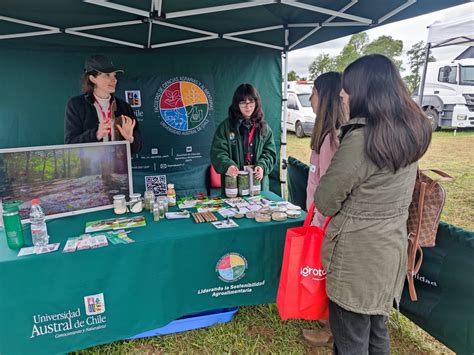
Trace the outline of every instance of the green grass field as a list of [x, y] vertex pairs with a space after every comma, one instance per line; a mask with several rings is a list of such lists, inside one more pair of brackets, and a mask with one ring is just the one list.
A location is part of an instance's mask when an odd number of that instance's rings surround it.
[[[88, 349], [79, 353], [83, 354], [112, 353], [160, 354], [171, 353], [227, 354], [246, 353], [324, 354], [331, 354], [330, 348], [310, 348], [301, 339], [301, 330], [305, 328], [316, 327], [317, 322], [299, 321], [281, 321], [275, 305], [261, 305], [252, 307], [241, 307], [234, 320], [228, 323], [193, 331], [132, 341], [123, 341]], [[452, 131], [434, 132], [432, 144], [420, 164], [422, 168], [435, 168], [443, 170], [456, 178], [456, 182], [444, 184], [447, 191], [447, 200], [442, 219], [447, 222], [474, 231], [474, 131], [458, 132], [455, 137]], [[398, 318], [394, 311], [390, 318], [391, 350], [393, 354], [425, 354], [429, 353], [448, 354], [452, 352], [427, 334], [402, 315]], [[308, 164], [310, 152], [309, 138], [298, 139], [291, 132], [288, 136], [288, 154]]]

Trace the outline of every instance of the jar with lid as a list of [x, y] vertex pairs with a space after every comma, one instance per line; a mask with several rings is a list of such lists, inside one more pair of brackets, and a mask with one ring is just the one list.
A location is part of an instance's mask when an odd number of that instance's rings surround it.
[[118, 215], [119, 215], [123, 214], [127, 212], [127, 209], [125, 195], [121, 194], [119, 194], [113, 196], [113, 201], [114, 213]]
[[239, 171], [238, 176], [238, 192], [239, 196], [248, 196], [250, 192], [249, 190], [250, 188], [249, 175], [248, 171]]
[[5, 233], [7, 240], [8, 247], [11, 249], [21, 249], [24, 245], [24, 238], [23, 234], [21, 221], [19, 213], [19, 206], [21, 203], [21, 201], [15, 201], [11, 202], [3, 202], [3, 218]]
[[155, 198], [154, 193], [154, 192], [150, 190], [146, 190], [144, 194], [144, 209], [146, 210], [150, 210], [151, 212], [151, 205]]
[[255, 196], [260, 195], [261, 191], [261, 180], [256, 178], [256, 173], [254, 170], [252, 173], [251, 171], [252, 177], [252, 183], [250, 189], [250, 194], [251, 196]]
[[138, 213], [142, 212], [143, 208], [143, 205], [141, 195], [140, 193], [132, 193], [134, 194], [130, 194], [130, 203], [129, 201], [130, 211], [133, 213]]
[[170, 183], [167, 187], [167, 192], [168, 206], [176, 206], [176, 193], [175, 189], [174, 184]]
[[164, 213], [168, 212], [168, 200], [167, 196], [158, 196], [156, 200], [157, 200], [157, 202], [163, 205]]
[[225, 193], [226, 197], [230, 198], [234, 198], [238, 196], [238, 191], [237, 176], [231, 176], [227, 174], [225, 176]]

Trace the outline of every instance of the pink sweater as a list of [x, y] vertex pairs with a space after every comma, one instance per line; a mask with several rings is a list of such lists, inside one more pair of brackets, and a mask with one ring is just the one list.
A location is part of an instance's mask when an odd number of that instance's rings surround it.
[[[320, 178], [325, 174], [339, 145], [339, 141], [337, 138], [335, 144], [331, 144], [330, 135], [328, 134], [324, 139], [320, 149], [320, 153], [318, 155], [314, 150], [311, 152], [310, 165], [306, 193], [307, 193], [306, 206], [308, 211], [314, 200], [314, 193], [320, 182]], [[316, 225], [322, 227], [326, 218], [317, 209], [317, 205], [316, 207], [314, 216], [312, 221], [312, 225]]]

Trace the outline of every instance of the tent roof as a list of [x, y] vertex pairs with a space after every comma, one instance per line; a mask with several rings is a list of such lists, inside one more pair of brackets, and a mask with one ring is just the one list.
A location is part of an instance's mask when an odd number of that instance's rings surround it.
[[241, 42], [281, 50], [298, 49], [368, 29], [372, 27], [397, 21], [465, 3], [469, 0], [277, 0], [112, 0], [0, 0], [0, 39], [5, 45], [34, 46], [88, 47], [107, 46], [112, 47], [123, 46], [142, 49], [152, 49], [180, 45], [212, 47], [232, 46]]
[[438, 21], [429, 26], [428, 41], [431, 45], [432, 48], [453, 45], [474, 45], [474, 18], [472, 14], [470, 14], [464, 17], [445, 22], [440, 22]]

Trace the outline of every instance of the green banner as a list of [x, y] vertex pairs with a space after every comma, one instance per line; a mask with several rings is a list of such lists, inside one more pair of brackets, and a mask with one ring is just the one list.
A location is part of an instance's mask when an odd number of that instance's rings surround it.
[[154, 190], [155, 194], [166, 194], [166, 183], [174, 183], [179, 195], [191, 195], [201, 192], [206, 192], [206, 186], [207, 174], [210, 163], [210, 140], [215, 130], [214, 103], [214, 91], [212, 78], [208, 76], [176, 76], [134, 77], [124, 76], [120, 78], [116, 94], [130, 104], [138, 120], [144, 141], [144, 146], [141, 152], [133, 156], [132, 165], [134, 173], [134, 191], [144, 192], [145, 188]]

